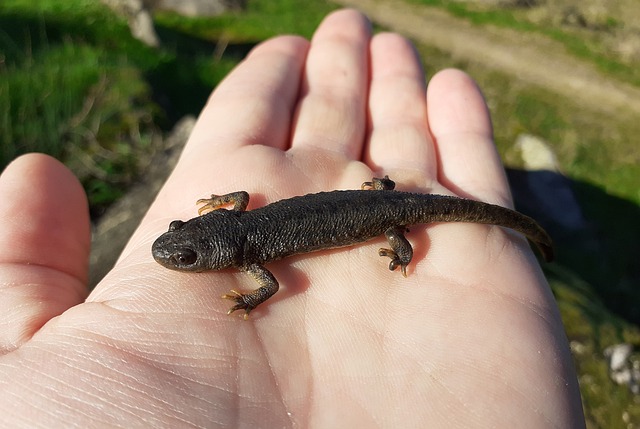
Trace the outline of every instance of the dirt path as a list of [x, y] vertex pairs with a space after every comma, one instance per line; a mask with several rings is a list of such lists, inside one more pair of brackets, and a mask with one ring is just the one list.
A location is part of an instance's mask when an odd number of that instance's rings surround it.
[[624, 112], [636, 116], [640, 115], [640, 88], [606, 77], [590, 64], [579, 60], [567, 54], [561, 44], [542, 36], [491, 27], [477, 27], [464, 20], [453, 17], [440, 9], [407, 4], [401, 1], [359, 0], [335, 0], [340, 4], [358, 9], [369, 16], [371, 20], [391, 30], [402, 34], [420, 43], [433, 46], [443, 51], [450, 52], [453, 57], [484, 64], [525, 81], [552, 91], [564, 97], [573, 99], [582, 107], [615, 114]]

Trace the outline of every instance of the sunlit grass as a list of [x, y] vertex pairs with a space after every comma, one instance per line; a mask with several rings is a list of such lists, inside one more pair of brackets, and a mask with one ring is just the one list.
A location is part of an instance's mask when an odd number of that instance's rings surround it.
[[185, 114], [197, 114], [213, 88], [244, 56], [252, 46], [271, 36], [282, 33], [291, 33], [309, 36], [326, 13], [334, 7], [323, 1], [304, 2], [288, 0], [252, 1], [244, 14], [233, 13], [211, 18], [186, 18], [168, 13], [158, 13], [157, 28], [163, 43], [160, 49], [151, 49], [131, 37], [126, 21], [95, 0], [52, 1], [4, 0], [0, 7], [0, 169], [21, 153], [36, 151], [48, 153], [65, 161], [82, 180], [95, 213], [113, 201], [132, 183], [152, 152], [160, 131], [166, 131]]

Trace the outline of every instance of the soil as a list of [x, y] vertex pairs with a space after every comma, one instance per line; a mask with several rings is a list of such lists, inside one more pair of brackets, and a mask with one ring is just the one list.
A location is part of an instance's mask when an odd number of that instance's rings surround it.
[[336, 0], [339, 4], [360, 10], [374, 22], [390, 30], [402, 34], [419, 43], [432, 46], [449, 53], [455, 58], [475, 62], [513, 76], [520, 80], [539, 86], [573, 100], [581, 107], [612, 114], [628, 114], [636, 116], [640, 115], [640, 88], [611, 78], [598, 71], [593, 65], [569, 55], [562, 44], [540, 35], [487, 26], [475, 26], [466, 20], [454, 17], [437, 8], [408, 4], [402, 1], [354, 0]]

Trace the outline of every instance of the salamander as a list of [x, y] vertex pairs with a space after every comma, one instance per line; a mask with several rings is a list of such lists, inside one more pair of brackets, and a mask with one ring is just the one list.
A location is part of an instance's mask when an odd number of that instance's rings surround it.
[[243, 309], [245, 320], [251, 311], [274, 295], [279, 289], [279, 282], [265, 266], [270, 262], [298, 254], [348, 246], [367, 241], [384, 234], [390, 247], [379, 249], [379, 255], [390, 258], [389, 270], [399, 269], [404, 276], [413, 255], [412, 246], [404, 235], [409, 225], [437, 222], [463, 222], [489, 224], [512, 229], [524, 235], [537, 246], [544, 259], [550, 262], [554, 256], [552, 240], [543, 228], [530, 217], [504, 207], [473, 200], [450, 196], [396, 191], [394, 182], [386, 176], [363, 183], [361, 190], [339, 190], [309, 194], [281, 200], [253, 210], [246, 210], [249, 202], [249, 193], [241, 191], [199, 200], [199, 216], [187, 221], [176, 220], [170, 223], [168, 231], [156, 239], [152, 246], [152, 255], [159, 264], [174, 270], [197, 272], [233, 268], [249, 273], [259, 284], [258, 288], [246, 294], [233, 290], [222, 297], [235, 302], [228, 313]]

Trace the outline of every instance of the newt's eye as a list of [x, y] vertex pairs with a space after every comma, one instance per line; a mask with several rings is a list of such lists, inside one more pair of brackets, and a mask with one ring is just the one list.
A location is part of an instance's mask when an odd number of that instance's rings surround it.
[[175, 220], [170, 223], [168, 231], [171, 232], [179, 229], [186, 223], [180, 220]]
[[179, 251], [178, 251], [171, 256], [171, 260], [172, 259], [176, 265], [181, 265], [181, 266], [193, 264], [197, 259], [197, 254], [193, 251], [189, 249], [184, 249]]

